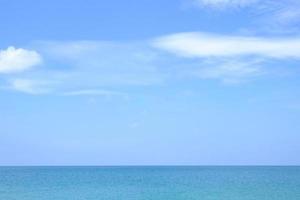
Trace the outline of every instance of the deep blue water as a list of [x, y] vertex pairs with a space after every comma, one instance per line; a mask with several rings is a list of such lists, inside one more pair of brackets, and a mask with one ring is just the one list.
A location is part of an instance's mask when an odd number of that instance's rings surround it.
[[111, 200], [300, 200], [300, 167], [0, 167], [0, 200]]

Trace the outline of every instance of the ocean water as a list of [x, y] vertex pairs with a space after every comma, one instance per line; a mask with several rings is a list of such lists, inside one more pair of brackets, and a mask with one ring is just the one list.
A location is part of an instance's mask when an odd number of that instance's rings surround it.
[[300, 200], [300, 167], [0, 167], [0, 200]]

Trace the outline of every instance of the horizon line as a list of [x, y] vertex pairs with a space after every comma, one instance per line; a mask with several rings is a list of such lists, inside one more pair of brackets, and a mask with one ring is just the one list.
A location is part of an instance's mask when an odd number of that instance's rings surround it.
[[0, 165], [0, 167], [300, 167], [300, 165], [299, 164], [295, 165], [294, 164], [288, 165], [270, 165], [266, 164], [262, 165], [256, 165], [252, 164], [248, 165], [244, 165], [240, 164], [242, 165]]

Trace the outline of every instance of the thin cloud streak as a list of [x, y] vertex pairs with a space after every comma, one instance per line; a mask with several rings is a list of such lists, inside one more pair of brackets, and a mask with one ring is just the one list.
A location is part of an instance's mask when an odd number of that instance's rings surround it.
[[189, 32], [187, 33], [181, 33], [165, 36], [154, 40], [153, 45], [158, 48], [173, 53], [180, 56], [189, 57], [220, 57], [243, 56], [258, 56], [279, 59], [300, 59], [300, 37], [288, 38], [268, 38], [256, 37], [234, 36], [228, 36], [197, 32]]
[[194, 72], [196, 76], [202, 79], [213, 79], [220, 80], [226, 84], [238, 84], [246, 81], [251, 78], [260, 76], [264, 75], [265, 71], [263, 67], [264, 60], [260, 59], [252, 59], [248, 60], [238, 59], [215, 59], [213, 60], [206, 61], [207, 65], [206, 67], [203, 67]]
[[67, 96], [125, 96], [123, 97], [127, 96], [127, 94], [120, 92], [110, 90], [96, 89], [87, 89], [85, 90], [79, 90], [68, 92], [66, 92], [62, 95]]
[[231, 11], [240, 12], [238, 11], [245, 12], [243, 11], [249, 12], [252, 17], [252, 21], [255, 27], [249, 27], [252, 31], [256, 31], [279, 34], [280, 33], [298, 33], [299, 29], [300, 17], [300, 0], [287, 0], [283, 1], [275, 0], [189, 0], [197, 7], [204, 9], [209, 9], [211, 13], [211, 11], [220, 12], [224, 15], [228, 12], [233, 12]]
[[5, 87], [5, 89], [8, 89], [24, 93], [34, 95], [38, 95], [51, 93], [51, 87], [49, 87], [50, 85], [51, 84], [46, 81], [37, 80], [25, 79], [14, 79], [9, 81], [9, 86]]
[[259, 1], [260, 0], [194, 0], [195, 4], [202, 7], [208, 7], [216, 9], [220, 9], [241, 7], [245, 7], [255, 3]]

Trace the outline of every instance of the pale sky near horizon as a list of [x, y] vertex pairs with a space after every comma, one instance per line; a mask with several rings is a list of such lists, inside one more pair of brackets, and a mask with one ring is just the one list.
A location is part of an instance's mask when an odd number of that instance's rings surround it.
[[133, 0], [128, 1], [116, 0], [45, 0], [0, 0], [0, 165], [300, 165], [300, 2], [296, 0]]

